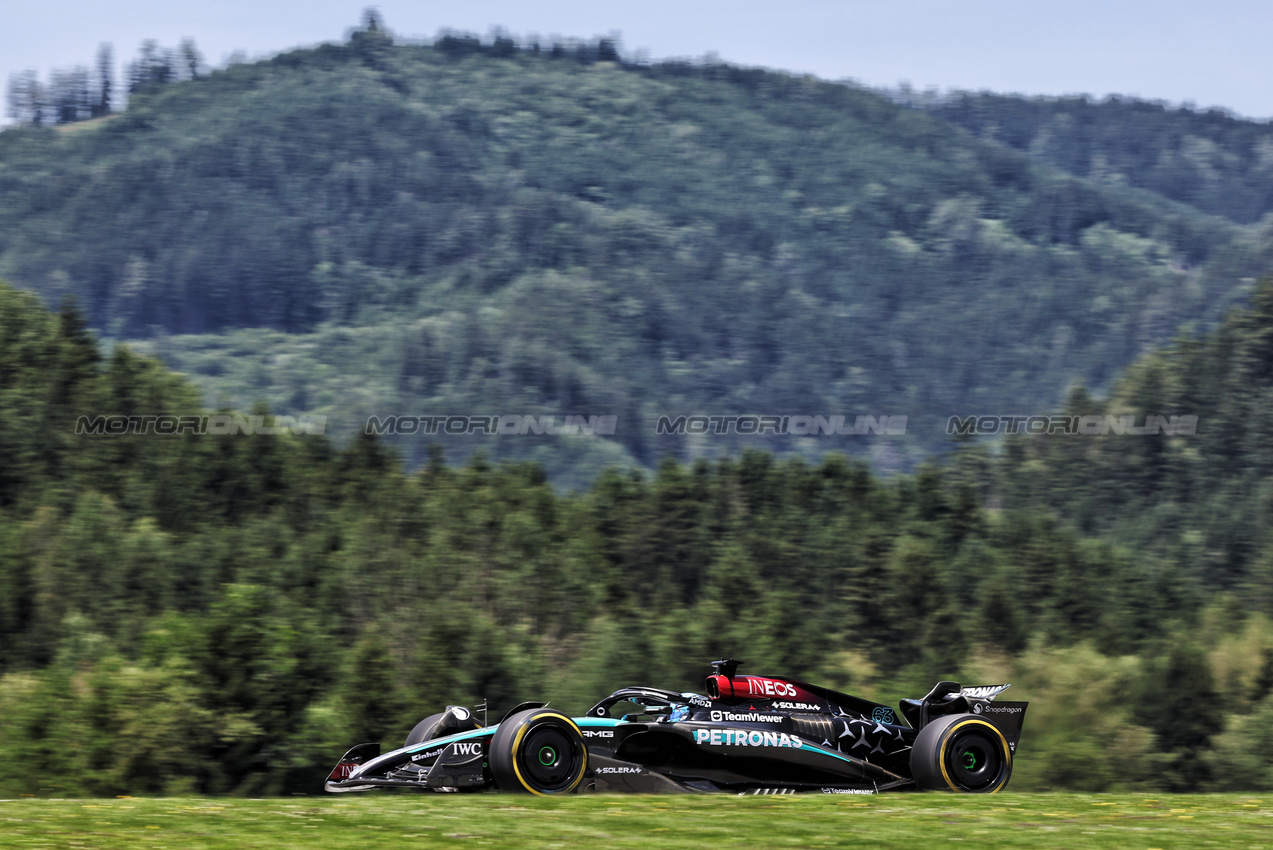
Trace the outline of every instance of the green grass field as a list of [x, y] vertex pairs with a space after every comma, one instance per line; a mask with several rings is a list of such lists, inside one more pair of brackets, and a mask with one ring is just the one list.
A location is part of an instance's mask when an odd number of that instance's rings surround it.
[[861, 846], [914, 849], [938, 842], [965, 841], [975, 848], [1114, 848], [1273, 847], [1273, 799], [1238, 795], [1172, 796], [1007, 793], [988, 797], [904, 793], [877, 797], [587, 796], [547, 800], [498, 795], [434, 796], [395, 794], [258, 800], [193, 798], [33, 799], [0, 802], [0, 847], [7, 848], [298, 848], [405, 847], [468, 847], [601, 848], [606, 847], [677, 848], [718, 846], [755, 848]]

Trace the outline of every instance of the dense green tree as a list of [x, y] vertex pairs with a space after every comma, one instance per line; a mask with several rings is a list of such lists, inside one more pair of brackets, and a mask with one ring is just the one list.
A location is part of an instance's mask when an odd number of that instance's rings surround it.
[[1244, 223], [1256, 221], [1273, 210], [1273, 133], [1265, 122], [1247, 120], [1221, 109], [1200, 109], [1123, 97], [1110, 97], [1100, 100], [1085, 96], [1033, 97], [957, 92], [931, 102], [918, 101], [902, 92], [902, 100], [935, 113], [985, 139], [993, 139], [1067, 171], [1105, 183], [1132, 185]]
[[[916, 695], [940, 677], [985, 684], [1011, 681], [1034, 706], [1021, 747], [1022, 787], [1195, 789], [1263, 786], [1267, 779], [1247, 757], [1273, 685], [1273, 641], [1264, 582], [1271, 544], [1262, 524], [1271, 507], [1259, 406], [1266, 290], [1212, 334], [1186, 339], [1137, 363], [1106, 397], [1072, 392], [1066, 410], [1095, 417], [1195, 402], [1215, 411], [1214, 426], [1181, 435], [1021, 436], [994, 450], [973, 440], [912, 476], [877, 477], [864, 463], [833, 455], [818, 463], [757, 452], [685, 464], [666, 459], [654, 474], [612, 468], [576, 493], [553, 490], [543, 469], [527, 462], [447, 464], [440, 450], [416, 473], [374, 434], [339, 445], [318, 434], [76, 433], [81, 415], [205, 413], [186, 381], [121, 345], [102, 359], [73, 309], [50, 314], [31, 296], [0, 285], [0, 442], [10, 447], [0, 517], [0, 745], [31, 770], [0, 781], [0, 793], [29, 793], [28, 775], [76, 794], [310, 792], [342, 748], [365, 739], [394, 744], [422, 717], [448, 704], [487, 704], [493, 718], [529, 697], [581, 711], [610, 688], [629, 681], [696, 690], [712, 657], [734, 654], [752, 669], [829, 682], [886, 701]], [[120, 737], [137, 742], [135, 754], [112, 757]], [[1249, 440], [1235, 460], [1225, 439]], [[1229, 419], [1248, 416], [1249, 436]]]
[[1206, 786], [1210, 773], [1205, 755], [1213, 738], [1222, 727], [1223, 715], [1205, 657], [1193, 646], [1174, 646], [1167, 655], [1147, 668], [1136, 696], [1136, 715], [1138, 720], [1157, 735], [1158, 748], [1171, 757], [1166, 777], [1168, 789], [1178, 791], [1196, 791]]
[[[1246, 293], [1243, 281], [1270, 269], [1268, 230], [1201, 213], [1185, 194], [1173, 200], [1087, 172], [1069, 173], [858, 87], [717, 63], [629, 63], [610, 38], [535, 53], [504, 33], [485, 40], [451, 32], [427, 44], [397, 43], [370, 18], [348, 40], [204, 73], [187, 55], [148, 43], [131, 74], [136, 93], [125, 112], [71, 134], [18, 126], [0, 135], [0, 272], [53, 303], [72, 293], [92, 325], [115, 338], [131, 338], [199, 381], [207, 396], [245, 411], [261, 399], [282, 413], [322, 412], [342, 438], [362, 430], [369, 416], [420, 412], [615, 415], [616, 432], [579, 440], [387, 435], [413, 469], [436, 438], [458, 464], [480, 447], [493, 459], [534, 459], [557, 484], [583, 489], [606, 464], [656, 466], [665, 454], [686, 460], [754, 449], [819, 458], [831, 450], [871, 456], [879, 470], [906, 470], [943, 445], [950, 414], [1033, 412], [1052, 408], [1075, 381], [1104, 390], [1122, 367], [1190, 321], [1205, 326]], [[659, 416], [695, 415], [908, 415], [907, 434], [888, 437], [655, 434]], [[1255, 178], [1264, 128], [1228, 118], [1215, 152], [1180, 163], [1245, 156], [1237, 174]], [[1138, 486], [1161, 487], [1161, 464], [1146, 456]], [[1136, 104], [1114, 104], [1112, 115], [1140, 115]], [[1127, 119], [1143, 137], [1159, 125]], [[1158, 176], [1196, 171], [1185, 163]]]

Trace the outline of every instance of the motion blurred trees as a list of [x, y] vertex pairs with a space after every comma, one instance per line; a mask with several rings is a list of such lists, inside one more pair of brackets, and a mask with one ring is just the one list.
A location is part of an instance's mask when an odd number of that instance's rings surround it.
[[[921, 691], [936, 678], [1017, 682], [1013, 694], [1034, 701], [1019, 764], [1023, 787], [1204, 789], [1265, 786], [1269, 778], [1243, 749], [1254, 745], [1273, 684], [1273, 637], [1263, 595], [1227, 593], [1258, 582], [1269, 556], [1263, 533], [1241, 540], [1228, 516], [1260, 512], [1237, 500], [1216, 514], [1209, 495], [1234, 493], [1224, 479], [1198, 476], [1197, 456], [1222, 449], [1201, 428], [1193, 444], [1166, 437], [1166, 482], [1186, 462], [1205, 486], [1189, 494], [1103, 486], [1142, 469], [1127, 441], [1159, 438], [1021, 438], [991, 462], [987, 500], [1017, 493], [1010, 509], [988, 509], [963, 477], [982, 447], [968, 445], [947, 465], [892, 479], [875, 478], [864, 464], [833, 456], [816, 465], [754, 453], [686, 466], [667, 460], [654, 475], [611, 470], [578, 494], [556, 494], [533, 464], [431, 465], [413, 475], [373, 436], [336, 448], [319, 436], [76, 435], [75, 417], [105, 410], [146, 414], [199, 412], [197, 396], [183, 380], [121, 347], [102, 361], [73, 308], [51, 315], [30, 295], [0, 285], [0, 437], [7, 449], [0, 525], [0, 742], [34, 774], [73, 793], [310, 791], [341, 748], [366, 736], [392, 746], [423, 716], [448, 703], [489, 702], [494, 715], [526, 697], [550, 698], [572, 711], [626, 680], [694, 689], [711, 657], [736, 654], [755, 668], [832, 683], [891, 701]], [[1109, 401], [1076, 395], [1073, 402], [1099, 408], [1186, 374], [1223, 374], [1226, 362], [1248, 374], [1263, 336], [1265, 287], [1251, 309], [1234, 314], [1216, 334], [1158, 354], [1133, 368]], [[1066, 520], [1085, 495], [1113, 501], [1087, 537]], [[1232, 563], [1186, 557], [1212, 533], [1231, 541]], [[1243, 380], [1211, 382], [1217, 410], [1224, 406]], [[24, 793], [26, 779], [0, 780], [4, 793]], [[1263, 505], [1263, 489], [1252, 485], [1244, 498]], [[126, 756], [116, 753], [122, 737], [136, 743]]]
[[[1023, 787], [1266, 788], [1269, 773], [1253, 758], [1273, 688], [1273, 633], [1268, 633], [1273, 434], [1265, 419], [1273, 376], [1273, 284], [1234, 284], [1269, 262], [1268, 226], [1239, 227], [1116, 185], [1062, 175], [857, 89], [719, 64], [616, 65], [617, 44], [563, 45], [536, 51], [451, 33], [429, 46], [399, 44], [370, 22], [348, 41], [203, 75], [196, 51], [147, 46], [130, 74], [130, 112], [79, 134], [33, 127], [0, 134], [0, 209], [5, 267], [51, 302], [73, 295], [55, 315], [33, 296], [0, 284], [0, 745], [25, 771], [0, 781], [0, 794], [28, 793], [27, 775], [76, 793], [312, 791], [340, 749], [367, 735], [395, 745], [416, 721], [446, 704], [488, 701], [495, 716], [522, 698], [546, 697], [572, 711], [631, 679], [691, 690], [718, 654], [890, 700], [920, 694], [937, 678], [1012, 682], [1033, 702], [1019, 762]], [[537, 463], [448, 460], [439, 448], [294, 435], [77, 435], [78, 416], [204, 413], [201, 391], [122, 344], [100, 356], [90, 324], [189, 358], [201, 373], [274, 368], [261, 382], [301, 409], [421, 401], [464, 408], [615, 410], [634, 423], [668, 410], [868, 410], [885, 403], [945, 416], [955, 404], [1037, 403], [1077, 377], [1108, 392], [1071, 391], [1065, 414], [1197, 414], [1193, 437], [1010, 437], [995, 447], [965, 441], [946, 462], [887, 479], [842, 455], [802, 461], [720, 443], [719, 456], [681, 463], [689, 442], [633, 432], [576, 443], [575, 492], [556, 492]], [[96, 98], [71, 74], [66, 112], [33, 75], [10, 82], [23, 121], [45, 125], [109, 102], [100, 73]], [[1189, 317], [1207, 321], [1244, 292], [1250, 305], [1115, 372]], [[170, 340], [166, 332], [236, 329], [238, 335]]]
[[997, 141], [1065, 171], [1104, 183], [1134, 186], [1242, 223], [1254, 223], [1273, 211], [1273, 131], [1266, 122], [1250, 121], [1220, 109], [1204, 110], [1126, 97], [1110, 97], [1100, 100], [1085, 96], [1027, 97], [956, 91], [947, 96], [926, 102], [907, 101], [965, 128], [981, 138]]
[[[211, 398], [267, 399], [276, 411], [331, 413], [413, 409], [622, 411], [620, 431], [583, 453], [527, 442], [494, 446], [499, 459], [540, 460], [555, 482], [583, 488], [608, 463], [654, 466], [669, 447], [685, 462], [703, 451], [684, 435], [652, 439], [657, 416], [684, 412], [909, 415], [909, 432], [873, 459], [879, 468], [909, 470], [946, 445], [941, 424], [950, 413], [1052, 407], [1074, 381], [1104, 389], [1121, 368], [1187, 322], [1210, 323], [1271, 265], [1266, 234], [1119, 183], [1074, 176], [860, 88], [725, 64], [628, 62], [611, 38], [537, 50], [502, 32], [485, 39], [449, 32], [426, 44], [397, 40], [370, 18], [344, 41], [206, 72], [190, 44], [173, 50], [148, 41], [130, 67], [128, 111], [75, 133], [16, 127], [0, 136], [0, 272], [54, 304], [73, 293], [92, 326], [115, 339], [145, 340], [172, 366], [196, 375]], [[412, 469], [424, 462], [425, 442], [395, 442]], [[815, 456], [807, 441], [777, 439], [766, 450]], [[445, 445], [448, 461], [464, 463], [474, 446], [459, 439]], [[752, 443], [728, 434], [712, 444], [735, 455]]]
[[[27, 70], [12, 74], [9, 79], [6, 99], [8, 116], [18, 125], [63, 125], [112, 115], [118, 103], [115, 75], [113, 46], [104, 42], [99, 48], [92, 71], [87, 66], [53, 69], [47, 83], [42, 83], [36, 70]], [[164, 48], [151, 38], [141, 44], [137, 58], [125, 68], [126, 90], [130, 96], [153, 91], [170, 83], [197, 79], [206, 72], [206, 66], [193, 40], [185, 38], [177, 48]]]

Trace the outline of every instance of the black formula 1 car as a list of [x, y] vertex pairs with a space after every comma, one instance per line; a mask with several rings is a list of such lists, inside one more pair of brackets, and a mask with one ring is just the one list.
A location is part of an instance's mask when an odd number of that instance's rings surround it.
[[494, 725], [482, 726], [469, 709], [454, 705], [417, 723], [401, 748], [382, 754], [377, 743], [350, 748], [326, 780], [326, 791], [343, 792], [390, 786], [445, 792], [492, 790], [551, 795], [583, 791], [869, 794], [898, 788], [994, 793], [1006, 786], [1028, 703], [993, 701], [1008, 685], [966, 688], [954, 682], [940, 681], [923, 699], [900, 701], [900, 717], [891, 707], [792, 679], [736, 674], [740, 661], [715, 661], [703, 695], [642, 687], [621, 688], [595, 705], [582, 717], [569, 717], [536, 702], [519, 704]]

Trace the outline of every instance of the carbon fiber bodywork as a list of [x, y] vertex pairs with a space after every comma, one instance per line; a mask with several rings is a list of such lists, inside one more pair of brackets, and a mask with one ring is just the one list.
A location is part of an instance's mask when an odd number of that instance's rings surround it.
[[[565, 791], [789, 793], [806, 792], [857, 794], [929, 786], [964, 791], [997, 791], [1006, 784], [1027, 704], [991, 702], [1005, 686], [969, 690], [945, 681], [921, 700], [902, 700], [900, 715], [888, 706], [791, 679], [737, 676], [735, 662], [717, 662], [702, 695], [651, 688], [624, 688], [603, 699], [582, 716], [569, 718], [530, 702], [517, 707], [498, 724], [461, 730], [382, 754], [374, 743], [350, 749], [326, 781], [326, 791], [340, 792], [392, 786], [447, 792], [495, 789], [551, 793], [520, 774], [492, 770], [492, 756], [515, 765], [523, 733], [499, 732], [500, 724], [548, 723], [559, 740], [581, 740], [577, 782]], [[965, 719], [932, 741], [920, 734], [924, 725], [953, 716]], [[915, 776], [917, 740], [933, 767]], [[979, 760], [996, 759], [993, 776]], [[453, 708], [457, 715], [471, 716], [465, 709]], [[939, 777], [925, 782], [927, 772]]]

